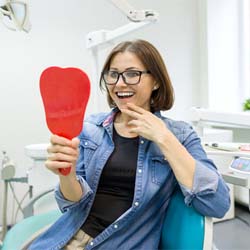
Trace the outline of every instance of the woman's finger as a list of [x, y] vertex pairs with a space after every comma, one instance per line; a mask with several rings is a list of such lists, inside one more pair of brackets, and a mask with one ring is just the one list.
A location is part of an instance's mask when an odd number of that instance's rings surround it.
[[52, 171], [56, 171], [57, 170], [60, 168], [65, 168], [72, 167], [72, 164], [68, 162], [52, 161], [48, 160], [45, 162], [45, 166]]
[[50, 155], [49, 153], [48, 160], [53, 161], [60, 161], [71, 162], [75, 162], [77, 159], [77, 157], [75, 156], [65, 154], [59, 153], [51, 153]]
[[78, 148], [78, 147], [80, 143], [80, 142], [79, 138], [76, 137], [71, 140], [72, 142], [72, 147], [77, 148]]
[[53, 145], [57, 145], [68, 146], [72, 146], [72, 141], [64, 137], [63, 137], [53, 134], [50, 139], [50, 143]]
[[47, 151], [49, 154], [52, 153], [63, 153], [69, 155], [77, 155], [78, 153], [78, 152], [77, 148], [67, 147], [69, 146], [54, 145], [50, 145], [47, 150]]
[[148, 111], [146, 111], [146, 110], [132, 103], [127, 103], [127, 107], [131, 110], [134, 111], [139, 114], [143, 114]]
[[130, 116], [135, 119], [140, 119], [141, 114], [140, 114], [135, 111], [134, 111], [127, 109], [121, 109], [121, 112]]

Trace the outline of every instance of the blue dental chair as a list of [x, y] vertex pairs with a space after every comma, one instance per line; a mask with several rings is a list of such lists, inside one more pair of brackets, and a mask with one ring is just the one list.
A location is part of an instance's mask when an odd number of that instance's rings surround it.
[[[184, 202], [184, 197], [179, 189], [175, 191], [171, 200], [164, 220], [159, 249], [170, 250], [212, 250], [212, 218], [208, 218], [203, 216], [197, 212], [191, 207], [187, 207]], [[3, 242], [2, 250], [20, 250], [21, 246], [26, 242], [29, 237], [48, 225], [52, 224], [56, 219], [60, 217], [61, 213], [59, 210], [54, 210], [47, 213], [31, 216], [18, 223], [9, 230]]]
[[161, 240], [159, 249], [166, 250], [211, 250], [213, 247], [213, 236], [213, 223], [212, 218], [206, 217], [197, 212], [194, 208], [185, 206], [183, 194], [178, 188], [174, 193], [172, 198], [169, 204], [163, 224], [161, 235]]

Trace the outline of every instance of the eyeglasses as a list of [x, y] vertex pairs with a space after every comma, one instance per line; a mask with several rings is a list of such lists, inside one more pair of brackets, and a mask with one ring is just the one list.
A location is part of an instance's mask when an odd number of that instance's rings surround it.
[[102, 73], [102, 77], [106, 85], [116, 85], [119, 80], [120, 76], [122, 76], [123, 81], [128, 85], [134, 85], [139, 83], [141, 79], [141, 75], [144, 74], [150, 74], [150, 71], [146, 70], [145, 71], [133, 70], [127, 70], [120, 73], [116, 71], [109, 70]]

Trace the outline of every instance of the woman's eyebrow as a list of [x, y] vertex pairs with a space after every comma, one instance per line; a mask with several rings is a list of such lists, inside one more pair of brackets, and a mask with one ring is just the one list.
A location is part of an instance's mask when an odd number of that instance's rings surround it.
[[[140, 68], [134, 67], [129, 67], [125, 69], [125, 71], [130, 70], [137, 70]], [[110, 70], [119, 71], [119, 69], [114, 67], [110, 67]]]
[[138, 68], [136, 67], [128, 67], [130, 68], [126, 68], [126, 70], [138, 70]]

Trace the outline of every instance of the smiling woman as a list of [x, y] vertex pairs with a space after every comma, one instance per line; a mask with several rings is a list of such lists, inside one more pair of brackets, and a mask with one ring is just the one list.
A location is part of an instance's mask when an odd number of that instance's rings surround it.
[[[171, 198], [176, 189], [181, 189], [186, 206], [193, 206], [200, 214], [213, 217], [223, 217], [230, 205], [229, 191], [227, 187], [212, 161], [208, 159], [197, 135], [190, 125], [181, 121], [175, 121], [163, 116], [159, 111], [168, 110], [172, 107], [174, 100], [173, 88], [163, 60], [156, 48], [148, 42], [143, 40], [121, 42], [112, 50], [104, 65], [100, 81], [100, 86], [107, 91], [108, 102], [112, 110], [108, 113], [103, 113], [92, 115], [85, 120], [84, 127], [79, 137], [71, 140], [55, 135], [51, 135], [51, 144], [48, 149], [49, 155], [46, 166], [50, 171], [59, 176], [60, 182], [55, 191], [56, 198], [63, 215], [44, 233], [37, 238], [27, 249], [35, 249], [117, 249], [158, 249], [163, 221]], [[65, 166], [71, 166], [71, 172], [65, 177], [59, 172], [59, 168]]]
[[[149, 78], [152, 82], [151, 85], [153, 91], [150, 106], [156, 110], [167, 110], [171, 108], [173, 104], [174, 100], [174, 93], [172, 85], [166, 68], [163, 60], [161, 56], [155, 48], [150, 46], [148, 42], [139, 40], [135, 43], [129, 42], [124, 42], [115, 47], [107, 58], [103, 68], [100, 82], [100, 86], [103, 90], [109, 88], [110, 83], [108, 82], [107, 76], [108, 72], [113, 75], [115, 71], [116, 77], [116, 81], [112, 81], [113, 84], [119, 85], [118, 82], [122, 81], [118, 75], [122, 75], [122, 79], [124, 83], [132, 88], [130, 85], [134, 85], [139, 84], [142, 77], [142, 82]], [[108, 102], [111, 107], [116, 107], [117, 105], [108, 92]], [[125, 78], [129, 78], [128, 74], [133, 77], [137, 74], [136, 79], [134, 78], [132, 82]], [[126, 72], [127, 77], [125, 77], [122, 71]]]
[[[104, 72], [103, 77], [108, 89], [108, 93], [115, 104], [119, 109], [126, 108], [126, 104], [129, 102], [133, 103], [150, 111], [150, 99], [153, 89], [156, 84], [155, 80], [151, 74], [145, 73], [149, 71], [143, 68], [145, 67], [140, 61], [137, 56], [130, 52], [127, 51], [116, 54], [111, 62], [110, 66], [110, 70], [106, 72], [112, 72], [112, 76], [116, 75], [116, 84], [110, 84], [111, 77], [105, 78], [105, 76], [108, 73]], [[119, 78], [120, 74], [124, 77]], [[142, 72], [146, 72], [143, 74], [142, 76]]]

